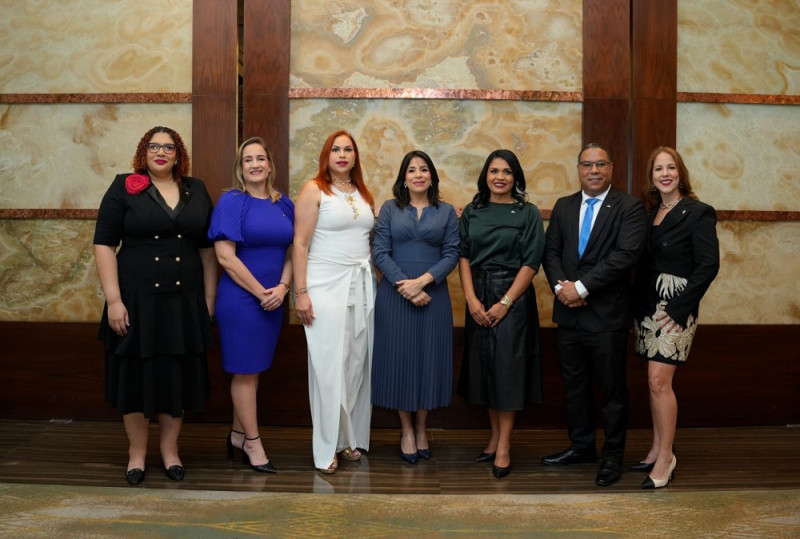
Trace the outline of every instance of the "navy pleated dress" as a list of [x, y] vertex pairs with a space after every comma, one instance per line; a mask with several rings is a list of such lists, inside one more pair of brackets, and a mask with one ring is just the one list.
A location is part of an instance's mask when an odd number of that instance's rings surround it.
[[[459, 249], [458, 223], [453, 206], [446, 203], [424, 208], [421, 217], [417, 219], [417, 209], [411, 206], [400, 208], [393, 199], [384, 203], [378, 217], [373, 245], [374, 262], [383, 274], [378, 288], [375, 307], [375, 333], [372, 374], [372, 401], [374, 405], [402, 411], [428, 410], [449, 405], [452, 397], [453, 342], [453, 319], [447, 277], [457, 264]], [[417, 307], [397, 292], [395, 285], [399, 280], [416, 278], [428, 271], [436, 280], [424, 289], [433, 298], [426, 306]]]

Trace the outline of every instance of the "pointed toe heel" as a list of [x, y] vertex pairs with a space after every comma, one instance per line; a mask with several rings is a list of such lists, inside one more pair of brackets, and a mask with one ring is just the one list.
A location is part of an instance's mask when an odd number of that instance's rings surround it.
[[648, 475], [642, 483], [641, 488], [646, 490], [662, 488], [668, 486], [670, 482], [674, 479], [674, 471], [677, 464], [677, 458], [673, 455], [672, 463], [671, 464], [668, 475], [665, 479], [654, 479]]
[[481, 463], [484, 462], [492, 462], [495, 460], [496, 454], [495, 452], [490, 453], [482, 452], [476, 457], [475, 462]]
[[184, 479], [185, 475], [185, 469], [180, 465], [173, 465], [169, 467], [164, 469], [166, 476], [170, 479], [174, 481], [180, 481]]
[[129, 485], [137, 485], [142, 482], [145, 478], [145, 471], [140, 468], [134, 468], [126, 472], [126, 479]]
[[509, 475], [512, 466], [501, 467], [494, 465], [492, 467], [492, 471], [495, 478], [499, 479]]

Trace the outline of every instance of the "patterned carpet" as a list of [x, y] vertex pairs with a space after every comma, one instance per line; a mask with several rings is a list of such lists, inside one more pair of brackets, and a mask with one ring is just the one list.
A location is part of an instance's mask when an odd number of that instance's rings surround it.
[[231, 537], [280, 537], [303, 538], [338, 537], [378, 538], [391, 537], [446, 537], [469, 538], [504, 537], [620, 537], [763, 538], [800, 537], [800, 490], [685, 492], [656, 492], [631, 494], [499, 495], [485, 496], [463, 495], [355, 495], [255, 493], [37, 485], [0, 483], [0, 537], [133, 537], [190, 537], [194, 538]]

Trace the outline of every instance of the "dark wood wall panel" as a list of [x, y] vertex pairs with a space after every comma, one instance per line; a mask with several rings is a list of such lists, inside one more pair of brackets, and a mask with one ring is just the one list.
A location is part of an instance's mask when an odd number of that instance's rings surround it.
[[584, 96], [582, 138], [583, 144], [593, 142], [602, 144], [610, 150], [614, 164], [613, 185], [628, 193], [628, 158], [630, 143], [631, 53], [630, 26], [621, 22], [630, 20], [629, 0], [583, 0], [583, 90]]
[[289, 83], [291, 24], [291, 0], [244, 0], [243, 64], [243, 137], [261, 136], [266, 140], [275, 161], [277, 187], [284, 192], [288, 192], [289, 144]]
[[192, 142], [193, 175], [204, 180], [211, 196], [216, 201], [224, 188], [230, 186], [232, 169], [235, 156], [237, 127], [238, 57], [238, 38], [237, 3], [229, 0], [196, 0], [193, 5]]
[[[688, 364], [678, 369], [675, 380], [680, 409], [679, 427], [800, 424], [800, 400], [796, 397], [800, 383], [800, 354], [795, 341], [796, 326], [784, 325], [760, 326], [710, 326], [700, 326]], [[0, 393], [0, 419], [120, 419], [116, 412], [108, 407], [103, 398], [103, 353], [96, 324], [1, 322], [0, 326], [2, 389]], [[302, 327], [287, 324], [283, 330], [273, 368], [262, 375], [259, 391], [259, 416], [261, 424], [281, 426], [310, 426], [306, 348]], [[555, 329], [545, 328], [542, 332], [544, 402], [519, 414], [519, 428], [565, 428], [563, 387], [554, 352]], [[208, 357], [212, 380], [212, 394], [203, 413], [187, 415], [187, 422], [229, 422], [232, 414], [229, 393], [229, 376], [221, 371], [218, 345]], [[647, 427], [650, 423], [645, 361], [629, 351], [628, 379], [631, 396], [631, 427]], [[429, 423], [434, 428], [483, 428], [487, 422], [485, 409], [468, 405], [457, 395], [450, 407], [432, 412]], [[373, 427], [396, 427], [398, 422], [395, 412], [377, 408], [373, 412]], [[463, 347], [463, 328], [455, 328], [454, 382], [457, 382]]]
[[632, 34], [633, 42], [632, 71], [633, 75], [632, 124], [632, 165], [634, 194], [638, 192], [646, 171], [647, 158], [654, 148], [661, 146], [676, 147], [677, 45], [677, 0], [641, 0], [632, 3]]

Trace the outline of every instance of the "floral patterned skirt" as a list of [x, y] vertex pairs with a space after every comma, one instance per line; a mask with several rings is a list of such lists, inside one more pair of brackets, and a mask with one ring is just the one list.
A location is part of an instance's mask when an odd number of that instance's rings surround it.
[[656, 320], [663, 313], [669, 300], [677, 295], [686, 287], [687, 279], [663, 273], [657, 276], [655, 285], [648, 293], [651, 305], [655, 303], [655, 309], [651, 315], [638, 318], [634, 322], [635, 338], [635, 351], [648, 360], [677, 365], [685, 363], [688, 357], [692, 342], [697, 328], [695, 316], [689, 315], [686, 327], [679, 332], [668, 333], [660, 329], [659, 324]]

